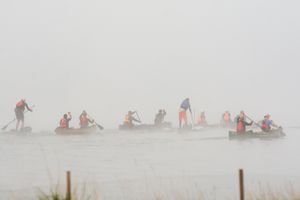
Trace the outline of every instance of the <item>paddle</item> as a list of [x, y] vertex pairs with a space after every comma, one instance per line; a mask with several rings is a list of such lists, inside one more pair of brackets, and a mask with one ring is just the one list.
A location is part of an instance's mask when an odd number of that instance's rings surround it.
[[194, 119], [192, 111], [190, 110], [191, 119], [192, 125], [192, 129], [194, 126]]
[[259, 123], [256, 122], [252, 119], [246, 115], [245, 116], [245, 117], [252, 121], [253, 122], [255, 122], [253, 123], [261, 129], [261, 125], [260, 127]]
[[89, 118], [93, 121], [94, 121], [95, 125], [101, 130], [104, 130], [104, 127], [97, 123], [92, 117], [88, 115]]
[[104, 127], [100, 125], [96, 122], [95, 123], [100, 130], [104, 130]]
[[[17, 120], [15, 117], [14, 119], [5, 125], [2, 129], [2, 131], [6, 130], [8, 126]], [[32, 109], [36, 106], [34, 105], [30, 108]], [[24, 113], [24, 114], [28, 112], [28, 111], [27, 109]]]
[[137, 111], [135, 112], [137, 117], [140, 122], [141, 123], [142, 123], [138, 113]]
[[93, 120], [96, 125], [100, 130], [104, 130], [104, 127], [97, 123], [92, 117], [88, 116], [89, 118]]

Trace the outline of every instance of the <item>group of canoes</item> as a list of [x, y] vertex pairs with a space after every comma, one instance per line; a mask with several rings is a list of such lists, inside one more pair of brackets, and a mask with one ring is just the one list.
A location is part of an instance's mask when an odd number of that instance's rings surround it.
[[[257, 136], [257, 134], [246, 130], [246, 127], [255, 125], [261, 129], [261, 132], [270, 134], [282, 132], [282, 128], [277, 125], [270, 119], [270, 115], [266, 114], [261, 122], [257, 123], [250, 119], [243, 111], [233, 120], [229, 111], [225, 111], [222, 115], [220, 124], [214, 125], [209, 125], [206, 120], [205, 112], [202, 112], [198, 115], [196, 120], [194, 119], [189, 98], [185, 98], [180, 105], [178, 114], [179, 120], [179, 130], [188, 130], [198, 126], [203, 127], [219, 127], [234, 128], [237, 130], [229, 132], [229, 138], [239, 138], [245, 136]], [[172, 123], [164, 121], [167, 113], [164, 109], [160, 109], [156, 115], [155, 114], [154, 124], [143, 124], [137, 111], [128, 111], [123, 122], [119, 127], [120, 130], [151, 130], [172, 129]], [[89, 133], [97, 130], [97, 127], [103, 130], [103, 127], [98, 124], [88, 115], [86, 111], [82, 111], [79, 117], [80, 127], [76, 129], [70, 128], [69, 124], [72, 119], [72, 116], [70, 112], [63, 115], [59, 122], [59, 127], [54, 131], [59, 134], [68, 133]], [[16, 103], [15, 111], [16, 119], [16, 131], [20, 131], [29, 130], [29, 128], [24, 126], [24, 113], [28, 111], [32, 112], [33, 110], [28, 105], [24, 98]], [[190, 112], [192, 124], [189, 124], [187, 114], [188, 110]]]

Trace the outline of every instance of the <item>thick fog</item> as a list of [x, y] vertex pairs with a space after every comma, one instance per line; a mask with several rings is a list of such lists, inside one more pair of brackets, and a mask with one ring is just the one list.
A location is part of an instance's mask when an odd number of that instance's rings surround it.
[[14, 106], [19, 99], [25, 98], [29, 104], [36, 106], [33, 113], [26, 115], [26, 121], [36, 130], [51, 130], [56, 127], [62, 115], [68, 111], [73, 112], [72, 126], [78, 126], [78, 117], [83, 108], [106, 128], [116, 128], [123, 120], [124, 116], [128, 110], [138, 110], [143, 122], [152, 124], [154, 116], [158, 109], [164, 108], [168, 111], [167, 119], [177, 126], [177, 114], [180, 103], [185, 97], [190, 97], [193, 110], [199, 111], [206, 110], [208, 123], [217, 123], [222, 112], [229, 109], [234, 115], [242, 109], [250, 116], [257, 120], [262, 118], [264, 114], [270, 113], [276, 122], [287, 126], [300, 124], [299, 116], [300, 96], [299, 92], [300, 58], [300, 24], [299, 1], [268, 0], [238, 1], [206, 0], [202, 1], [190, 0], [185, 1], [157, 0], [148, 1], [132, 0], [88, 1], [71, 0], [54, 0], [50, 1], [30, 0], [13, 0], [0, 2], [0, 62], [1, 76], [0, 89], [1, 93], [0, 116], [1, 126], [14, 118]]

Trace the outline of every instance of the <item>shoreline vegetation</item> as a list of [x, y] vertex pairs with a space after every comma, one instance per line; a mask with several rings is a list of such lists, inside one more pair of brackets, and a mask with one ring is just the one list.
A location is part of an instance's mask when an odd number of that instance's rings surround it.
[[[37, 193], [33, 199], [40, 200], [111, 200], [109, 199], [136, 200], [219, 200], [217, 199], [233, 200], [300, 200], [300, 191], [295, 189], [292, 183], [286, 184], [282, 186], [274, 186], [274, 185], [258, 183], [253, 186], [253, 182], [245, 187], [244, 186], [244, 174], [243, 170], [239, 170], [239, 177], [237, 187], [239, 187], [238, 194], [232, 194], [232, 196], [223, 196], [217, 195], [216, 188], [215, 190], [202, 192], [198, 185], [187, 186], [180, 188], [170, 186], [172, 185], [165, 186], [161, 185], [155, 189], [145, 185], [147, 189], [147, 193], [140, 192], [138, 188], [132, 188], [126, 187], [127, 189], [121, 191], [120, 198], [110, 198], [103, 195], [101, 188], [92, 185], [84, 184], [79, 188], [77, 184], [71, 189], [71, 174], [68, 170], [66, 178], [66, 183], [64, 187], [60, 184], [56, 185], [47, 192], [43, 191], [42, 189], [38, 189]], [[26, 200], [27, 198], [23, 199], [21, 200]]]
[[[245, 200], [300, 200], [300, 193], [298, 192], [290, 185], [280, 189], [278, 188], [273, 188], [269, 185], [265, 186], [260, 185], [258, 189], [251, 191], [246, 192]], [[123, 200], [130, 200], [134, 199], [139, 200], [200, 200], [218, 200], [213, 192], [209, 192], [210, 194], [205, 193], [201, 191], [197, 192], [192, 189], [189, 191], [185, 190], [181, 191], [178, 191], [174, 189], [173, 193], [158, 191], [157, 192], [153, 191], [152, 195], [146, 196], [138, 196], [131, 198], [127, 198], [125, 193]], [[61, 190], [55, 189], [57, 190], [52, 190], [48, 193], [42, 192], [43, 191], [38, 192], [36, 199], [41, 200], [109, 200], [109, 198], [102, 197], [95, 191], [88, 193], [84, 188], [82, 192], [77, 192], [76, 189], [72, 192], [72, 199], [67, 199], [65, 194]], [[240, 199], [237, 197], [225, 197], [221, 199], [229, 200], [233, 200]]]

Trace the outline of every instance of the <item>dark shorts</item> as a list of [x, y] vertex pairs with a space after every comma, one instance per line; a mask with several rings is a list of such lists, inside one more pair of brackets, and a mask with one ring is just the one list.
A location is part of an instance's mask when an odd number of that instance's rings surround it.
[[19, 109], [15, 109], [15, 113], [16, 117], [17, 120], [21, 120], [24, 121], [24, 112], [23, 111]]

